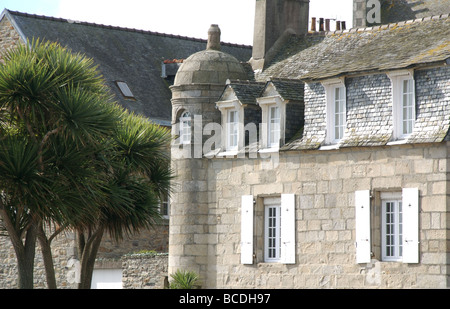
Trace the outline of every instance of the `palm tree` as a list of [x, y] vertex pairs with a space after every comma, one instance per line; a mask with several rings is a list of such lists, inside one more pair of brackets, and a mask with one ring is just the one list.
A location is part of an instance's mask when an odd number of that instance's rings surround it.
[[168, 147], [171, 139], [169, 130], [153, 124], [143, 117], [131, 114], [124, 111], [121, 117], [121, 121], [110, 141], [105, 144], [109, 145], [98, 157], [104, 165], [101, 174], [108, 180], [105, 186], [106, 198], [99, 203], [99, 210], [92, 224], [86, 224], [82, 219], [83, 225], [75, 226], [78, 233], [78, 249], [81, 256], [81, 271], [79, 289], [90, 289], [95, 259], [102, 237], [106, 232], [117, 241], [121, 240], [124, 236], [132, 234], [151, 227], [158, 222], [161, 217], [159, 210], [160, 200], [169, 194], [171, 174]]
[[92, 160], [106, 147], [101, 143], [114, 134], [122, 112], [111, 100], [111, 97], [99, 73], [91, 60], [79, 54], [74, 54], [55, 43], [33, 41], [6, 52], [3, 56], [4, 61], [0, 66], [0, 217], [15, 250], [18, 266], [18, 278], [19, 288], [33, 288], [33, 271], [36, 239], [45, 226], [52, 225], [60, 227], [70, 226], [82, 217], [87, 225], [98, 212], [97, 202], [105, 197], [103, 178], [96, 175], [98, 168]]

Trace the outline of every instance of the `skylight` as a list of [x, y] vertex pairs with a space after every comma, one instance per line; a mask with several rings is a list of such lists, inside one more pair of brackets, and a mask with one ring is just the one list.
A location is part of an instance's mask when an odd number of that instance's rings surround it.
[[134, 96], [129, 87], [127, 83], [122, 81], [116, 81], [116, 83], [122, 93], [122, 95], [126, 98], [134, 98]]

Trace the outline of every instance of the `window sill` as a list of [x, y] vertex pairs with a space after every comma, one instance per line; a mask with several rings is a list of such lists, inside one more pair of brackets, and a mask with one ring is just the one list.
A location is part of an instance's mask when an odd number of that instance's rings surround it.
[[407, 139], [399, 139], [401, 140], [392, 141], [387, 143], [386, 145], [390, 146], [393, 145], [402, 145], [407, 143]]
[[260, 262], [256, 264], [258, 268], [269, 270], [268, 269], [278, 270], [285, 270], [288, 265], [292, 265], [290, 264], [285, 264], [281, 262]]
[[324, 145], [319, 148], [319, 150], [335, 150], [339, 149], [339, 144], [332, 144], [330, 145]]
[[271, 148], [267, 148], [261, 149], [257, 152], [262, 153], [274, 153], [279, 152], [279, 147], [275, 147]]
[[238, 151], [236, 150], [232, 150], [234, 151], [229, 151], [221, 152], [217, 154], [217, 157], [233, 157], [238, 155]]

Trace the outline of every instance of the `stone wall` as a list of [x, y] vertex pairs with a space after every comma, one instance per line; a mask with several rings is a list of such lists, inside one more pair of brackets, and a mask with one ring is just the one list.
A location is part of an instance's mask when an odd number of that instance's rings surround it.
[[162, 289], [167, 287], [168, 274], [167, 270], [168, 264], [168, 254], [133, 254], [131, 255], [126, 255], [122, 257], [122, 271], [123, 269], [122, 277], [123, 289]]
[[[18, 33], [14, 28], [10, 21], [6, 18], [3, 18], [0, 22], [0, 50], [2, 53], [7, 50], [13, 48], [22, 42], [20, 37]], [[0, 62], [1, 60], [1, 55], [0, 53]]]
[[[385, 147], [350, 148], [345, 150], [284, 152], [280, 154], [279, 164], [267, 170], [260, 160], [238, 159], [211, 160], [204, 162], [209, 168], [207, 175], [216, 176], [208, 181], [210, 191], [203, 193], [210, 197], [208, 224], [202, 229], [197, 225], [195, 229], [209, 232], [196, 234], [194, 229], [191, 237], [196, 240], [184, 253], [181, 261], [203, 261], [207, 270], [202, 276], [207, 288], [446, 288], [449, 284], [448, 212], [447, 174], [450, 168], [448, 164], [449, 143], [414, 146], [409, 145]], [[400, 190], [406, 187], [418, 187], [420, 194], [420, 264], [409, 264], [395, 262], [383, 262], [375, 258], [368, 264], [357, 264], [355, 256], [355, 191], [367, 189], [378, 191]], [[267, 196], [278, 196], [283, 193], [294, 193], [296, 200], [296, 264], [288, 265], [258, 261], [252, 265], [240, 265], [240, 210], [241, 196], [251, 194], [256, 199]], [[262, 249], [255, 246], [254, 251]]]
[[[68, 282], [68, 272], [71, 270], [67, 268], [69, 260], [76, 255], [75, 242], [75, 238], [73, 233], [68, 232], [64, 234], [57, 236], [52, 242], [53, 261], [55, 265], [55, 272], [57, 287], [63, 289], [72, 288], [76, 288], [76, 285]], [[15, 253], [8, 236], [0, 236], [0, 289], [14, 289], [18, 287], [17, 278], [17, 263]], [[34, 288], [47, 288], [44, 266], [40, 247], [38, 243], [36, 247], [36, 251], [34, 277]]]
[[[168, 263], [168, 253], [158, 253], [156, 254], [128, 254], [119, 259], [105, 258], [99, 258], [96, 262], [95, 269], [121, 268], [123, 272], [123, 289], [155, 289], [164, 288], [165, 280], [168, 275], [167, 269]], [[0, 289], [17, 289], [17, 274], [16, 257], [7, 237], [0, 237], [0, 262]], [[76, 289], [77, 285], [70, 280], [70, 274], [71, 268], [67, 267], [71, 255], [73, 258], [73, 249], [69, 244], [71, 243], [66, 240], [54, 245], [53, 256], [54, 257], [57, 285], [58, 289]], [[38, 247], [35, 261], [34, 284], [34, 288], [39, 289], [47, 289], [45, 274], [41, 254]], [[11, 248], [6, 251], [5, 248]]]

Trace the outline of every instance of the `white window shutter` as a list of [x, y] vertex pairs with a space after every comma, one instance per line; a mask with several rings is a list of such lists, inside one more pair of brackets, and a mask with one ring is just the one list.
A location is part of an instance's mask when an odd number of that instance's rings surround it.
[[418, 188], [404, 188], [402, 192], [402, 201], [403, 223], [403, 263], [419, 263], [419, 194]]
[[355, 191], [355, 218], [356, 240], [356, 263], [370, 263], [371, 259], [371, 240], [370, 211], [370, 191], [368, 190]]
[[295, 194], [282, 194], [281, 197], [281, 255], [282, 263], [289, 264], [295, 264]]
[[253, 195], [244, 195], [241, 199], [241, 264], [253, 264]]

